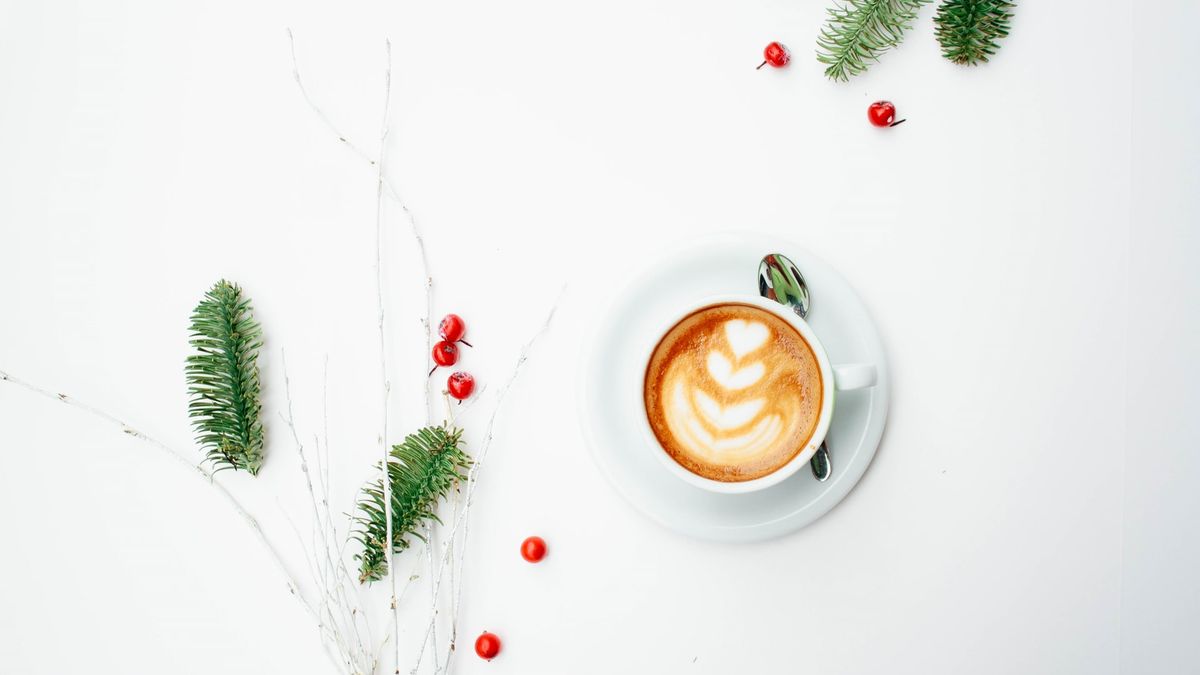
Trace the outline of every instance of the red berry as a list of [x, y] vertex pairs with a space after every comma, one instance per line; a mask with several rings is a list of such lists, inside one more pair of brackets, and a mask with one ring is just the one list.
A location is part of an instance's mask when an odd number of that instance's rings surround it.
[[475, 650], [478, 656], [489, 661], [497, 656], [501, 649], [501, 642], [498, 636], [485, 631], [479, 636], [475, 642]]
[[883, 127], [896, 126], [905, 120], [895, 121], [896, 111], [895, 106], [889, 101], [876, 101], [869, 106], [868, 111], [868, 118], [870, 123], [878, 127]]
[[775, 68], [779, 68], [788, 64], [790, 60], [790, 53], [786, 47], [778, 42], [771, 42], [764, 48], [764, 61], [756, 69], [760, 69], [765, 65], [769, 64]]
[[433, 346], [432, 353], [432, 357], [435, 363], [439, 366], [452, 366], [458, 361], [458, 349], [456, 345], [450, 342], [444, 341], [439, 341]]
[[465, 324], [462, 318], [455, 314], [447, 314], [441, 321], [439, 325], [439, 334], [442, 339], [452, 343], [461, 340], [465, 334]]
[[468, 398], [472, 394], [475, 387], [475, 381], [472, 375], [465, 372], [458, 371], [451, 374], [448, 379], [447, 384], [447, 390], [450, 395], [458, 400], [462, 400]]
[[535, 563], [539, 562], [545, 557], [547, 550], [546, 543], [541, 537], [535, 536], [527, 537], [522, 543], [521, 548], [521, 554], [524, 559], [531, 563]]

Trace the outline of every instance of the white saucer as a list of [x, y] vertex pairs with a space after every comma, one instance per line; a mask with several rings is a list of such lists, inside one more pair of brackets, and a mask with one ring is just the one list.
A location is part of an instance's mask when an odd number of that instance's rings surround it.
[[[889, 379], [883, 347], [877, 331], [860, 299], [834, 269], [795, 244], [768, 235], [731, 234], [706, 238], [672, 254], [650, 261], [599, 317], [582, 360], [581, 424], [595, 462], [618, 492], [649, 518], [671, 529], [697, 538], [733, 542], [762, 540], [790, 533], [820, 518], [844, 498], [864, 474], [878, 447], [887, 415]], [[834, 472], [829, 480], [820, 484], [806, 467], [776, 486], [748, 494], [716, 494], [691, 486], [667, 471], [639, 427], [642, 410], [643, 343], [646, 332], [655, 330], [665, 316], [683, 304], [716, 295], [734, 293], [757, 294], [757, 267], [763, 255], [776, 251], [794, 260], [811, 290], [812, 306], [808, 319], [834, 363], [874, 363], [878, 370], [878, 384], [874, 388], [840, 393], [827, 440]]]

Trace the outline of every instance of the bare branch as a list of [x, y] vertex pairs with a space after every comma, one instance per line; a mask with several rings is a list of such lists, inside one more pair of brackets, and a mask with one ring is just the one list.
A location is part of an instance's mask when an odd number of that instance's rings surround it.
[[[290, 431], [297, 451], [313, 514], [314, 548], [310, 557], [313, 577], [321, 592], [320, 610], [325, 624], [322, 634], [326, 644], [331, 643], [337, 648], [340, 662], [345, 663], [349, 674], [372, 673], [374, 665], [366, 616], [357, 600], [354, 577], [346, 567], [328, 505], [328, 482], [323, 475], [319, 441], [315, 443], [319, 489], [314, 486], [308, 460], [295, 423], [289, 371], [285, 353], [281, 353], [287, 414], [279, 413]], [[360, 621], [365, 623], [362, 632], [367, 633], [367, 645], [363, 644], [359, 626]], [[326, 413], [325, 426], [326, 439], [328, 422]], [[325, 397], [327, 403], [327, 383]]]
[[120, 429], [123, 433], [146, 443], [160, 450], [202, 478], [218, 492], [247, 525], [254, 535], [267, 551], [284, 580], [287, 589], [301, 604], [320, 628], [321, 620], [313, 607], [301, 594], [298, 584], [276, 549], [266, 537], [259, 523], [224, 485], [216, 481], [212, 472], [206, 466], [195, 464], [183, 453], [150, 436], [111, 414], [76, 399], [64, 393], [56, 393], [16, 377], [5, 371], [0, 370], [0, 382], [7, 382], [33, 393], [55, 400], [99, 418]]
[[371, 165], [375, 165], [376, 161], [341, 133], [331, 120], [313, 100], [309, 94], [301, 77], [296, 55], [295, 40], [292, 31], [289, 27], [287, 31], [293, 68], [292, 72], [296, 83], [304, 99], [311, 109], [323, 123], [341, 143]]
[[390, 449], [388, 443], [388, 411], [390, 391], [386, 354], [386, 343], [382, 256], [384, 175], [386, 145], [389, 133], [389, 120], [391, 93], [391, 75], [392, 61], [390, 40], [386, 40], [385, 94], [379, 143], [379, 161], [376, 166], [376, 268], [379, 346], [383, 395], [382, 428], [381, 440], [383, 453], [381, 468], [385, 517], [387, 566], [386, 571], [391, 592], [390, 606], [396, 623], [395, 662], [399, 663], [399, 632], [397, 586], [394, 571], [394, 540], [390, 470]]

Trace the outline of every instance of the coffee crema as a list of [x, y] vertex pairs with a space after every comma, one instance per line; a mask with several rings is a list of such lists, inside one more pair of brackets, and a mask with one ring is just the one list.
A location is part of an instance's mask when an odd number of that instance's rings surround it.
[[644, 378], [644, 403], [650, 427], [664, 450], [680, 465], [701, 477], [724, 482], [741, 482], [763, 477], [783, 467], [804, 449], [814, 433], [821, 412], [823, 383], [818, 361], [810, 345], [791, 324], [770, 312], [750, 304], [729, 303], [704, 307], [687, 316], [667, 331], [652, 353]]

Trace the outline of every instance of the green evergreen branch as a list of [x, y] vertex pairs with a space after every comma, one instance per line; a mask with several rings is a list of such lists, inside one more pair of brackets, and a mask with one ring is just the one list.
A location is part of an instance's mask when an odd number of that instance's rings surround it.
[[968, 65], [977, 65], [987, 61], [999, 48], [998, 41], [1008, 35], [1014, 3], [1003, 0], [946, 0], [939, 7], [934, 19], [936, 37], [942, 48], [943, 55], [954, 63]]
[[[430, 520], [440, 523], [435, 511], [438, 502], [447, 495], [456, 482], [467, 478], [462, 472], [469, 468], [471, 460], [460, 448], [462, 430], [446, 427], [427, 427], [407, 436], [401, 444], [393, 446], [387, 468], [390, 485], [392, 524], [392, 551], [401, 552], [410, 546], [409, 536], [424, 539], [417, 530], [419, 526]], [[363, 551], [354, 557], [360, 561], [360, 582], [379, 580], [386, 575], [388, 568], [387, 525], [382, 477], [365, 486], [357, 506], [359, 514], [355, 519], [358, 527], [352, 536], [363, 545]]]
[[930, 0], [845, 0], [845, 4], [830, 8], [828, 19], [818, 38], [817, 61], [827, 65], [824, 75], [834, 80], [846, 81], [851, 77], [861, 74], [887, 50], [898, 45], [916, 17], [918, 9]]
[[250, 302], [237, 285], [221, 280], [209, 290], [192, 315], [190, 344], [196, 352], [187, 358], [185, 370], [190, 394], [189, 411], [197, 441], [217, 470], [229, 468], [244, 470], [256, 475], [262, 464], [264, 446], [257, 358], [262, 343], [260, 326], [253, 320]]

